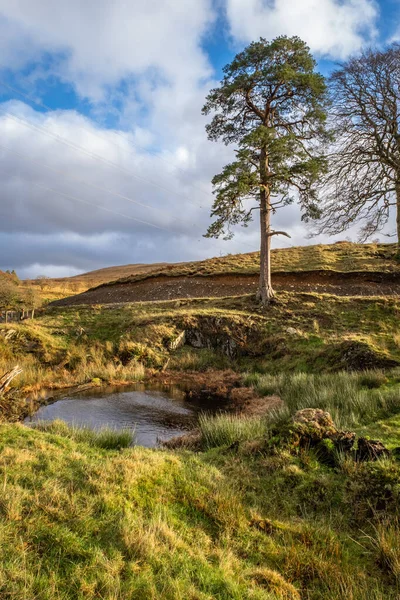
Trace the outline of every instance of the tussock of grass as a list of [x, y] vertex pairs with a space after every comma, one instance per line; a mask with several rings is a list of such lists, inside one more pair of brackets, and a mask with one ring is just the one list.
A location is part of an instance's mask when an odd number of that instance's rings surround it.
[[202, 414], [199, 418], [199, 427], [204, 445], [209, 448], [229, 445], [235, 442], [251, 441], [259, 439], [266, 435], [267, 429], [266, 423], [262, 419], [255, 417], [246, 417], [238, 415], [224, 414], [213, 416]]
[[396, 585], [400, 585], [400, 524], [397, 518], [393, 520], [379, 523], [374, 527], [372, 534], [366, 536], [367, 544], [371, 546], [376, 558], [377, 562], [383, 570], [385, 570]]
[[97, 430], [88, 427], [72, 425], [66, 423], [60, 420], [56, 420], [51, 422], [45, 421], [40, 421], [30, 424], [33, 428], [43, 432], [61, 436], [65, 438], [71, 439], [79, 443], [83, 443], [93, 447], [109, 450], [119, 450], [134, 445], [135, 435], [134, 430], [125, 429], [119, 430], [105, 427]]

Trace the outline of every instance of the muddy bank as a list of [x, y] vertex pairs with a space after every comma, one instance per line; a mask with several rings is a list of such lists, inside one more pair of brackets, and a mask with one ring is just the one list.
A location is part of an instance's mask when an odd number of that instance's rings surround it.
[[260, 397], [254, 389], [243, 385], [242, 376], [232, 370], [216, 371], [210, 370], [205, 372], [179, 372], [153, 373], [149, 381], [157, 381], [165, 386], [172, 385], [176, 386], [183, 390], [187, 401], [203, 402], [205, 406], [215, 403], [221, 404], [226, 412], [245, 413], [249, 415], [260, 415], [282, 405], [281, 399], [277, 396]]

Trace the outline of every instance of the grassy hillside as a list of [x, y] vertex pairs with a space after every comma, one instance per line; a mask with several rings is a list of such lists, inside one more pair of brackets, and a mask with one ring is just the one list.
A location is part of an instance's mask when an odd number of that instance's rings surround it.
[[[294, 272], [327, 270], [339, 272], [389, 272], [400, 273], [400, 263], [396, 256], [396, 244], [357, 244], [345, 242], [328, 245], [312, 245], [273, 250], [271, 262], [273, 272]], [[134, 274], [119, 279], [118, 283], [136, 281], [161, 275], [170, 276], [204, 276], [228, 274], [255, 274], [259, 272], [259, 252], [231, 255], [199, 261], [165, 266], [159, 269], [155, 269], [148, 273]]]
[[24, 288], [33, 289], [41, 299], [45, 303], [59, 299], [67, 296], [84, 292], [88, 289], [116, 279], [131, 276], [143, 275], [154, 270], [158, 270], [164, 267], [167, 263], [156, 263], [152, 264], [133, 264], [109, 267], [96, 270], [70, 277], [58, 278], [53, 278], [39, 277], [34, 280], [24, 280], [21, 284]]
[[[325, 295], [281, 292], [279, 304], [259, 313], [257, 303], [250, 297], [223, 299], [188, 300], [183, 302], [142, 303], [122, 306], [51, 308], [34, 319], [18, 324], [0, 325], [0, 371], [5, 371], [17, 362], [24, 368], [24, 372], [14, 384], [20, 388], [29, 389], [86, 383], [94, 379], [106, 381], [128, 381], [143, 376], [143, 367], [159, 369], [168, 364], [168, 369], [202, 371], [208, 368], [232, 368], [240, 372], [290, 372], [295, 371], [318, 372], [355, 368], [389, 367], [400, 362], [400, 300], [396, 298], [348, 298]], [[187, 344], [176, 350], [170, 349], [183, 330], [188, 333]], [[190, 343], [190, 334], [202, 335], [204, 348], [194, 348]], [[228, 345], [234, 349], [229, 356], [226, 352]]]
[[[231, 255], [194, 262], [170, 264], [163, 263], [126, 265], [105, 268], [68, 278], [40, 278], [36, 280], [28, 280], [21, 282], [22, 287], [34, 290], [44, 304], [73, 295], [82, 293], [91, 288], [108, 284], [112, 282], [134, 282], [161, 275], [170, 276], [204, 276], [230, 274], [257, 274], [259, 269], [259, 252]], [[400, 262], [395, 257], [396, 248], [394, 244], [356, 244], [345, 242], [331, 245], [316, 245], [272, 250], [272, 268], [274, 272], [328, 271], [343, 272], [369, 272], [400, 273]]]

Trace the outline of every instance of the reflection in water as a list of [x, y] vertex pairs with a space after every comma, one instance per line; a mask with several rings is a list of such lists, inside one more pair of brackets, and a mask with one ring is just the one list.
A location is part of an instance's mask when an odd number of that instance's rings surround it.
[[118, 429], [132, 429], [135, 433], [135, 442], [139, 445], [152, 447], [157, 444], [158, 439], [168, 439], [192, 429], [196, 422], [198, 413], [204, 410], [199, 405], [185, 402], [183, 393], [176, 388], [161, 389], [157, 388], [145, 388], [142, 384], [131, 387], [114, 388], [110, 387], [99, 390], [90, 390], [74, 396], [61, 399], [52, 404], [42, 407], [31, 417], [26, 419], [26, 423], [45, 420], [49, 421], [60, 419], [71, 424], [86, 426], [96, 429], [107, 427]]

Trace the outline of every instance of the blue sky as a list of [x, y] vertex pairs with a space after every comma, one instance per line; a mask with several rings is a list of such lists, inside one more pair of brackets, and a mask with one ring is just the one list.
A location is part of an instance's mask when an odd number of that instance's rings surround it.
[[[0, 269], [14, 268], [23, 276], [64, 275], [115, 264], [143, 262], [189, 260], [230, 252], [245, 252], [258, 248], [258, 224], [239, 230], [233, 242], [211, 241], [201, 237], [208, 225], [212, 200], [210, 179], [232, 157], [232, 149], [207, 141], [201, 109], [207, 91], [220, 79], [222, 66], [248, 43], [260, 36], [270, 39], [280, 34], [299, 35], [309, 44], [323, 73], [328, 75], [334, 64], [370, 45], [381, 45], [400, 37], [400, 1], [346, 0], [214, 0], [149, 0], [145, 3], [120, 0], [69, 0], [0, 0], [0, 80], [32, 98], [33, 102], [0, 85], [0, 171], [4, 182], [0, 194]], [[295, 205], [276, 216], [276, 225], [291, 231], [291, 244], [311, 243]], [[345, 235], [356, 240], [356, 231], [352, 231]], [[287, 240], [277, 240], [276, 245], [287, 245]]]

